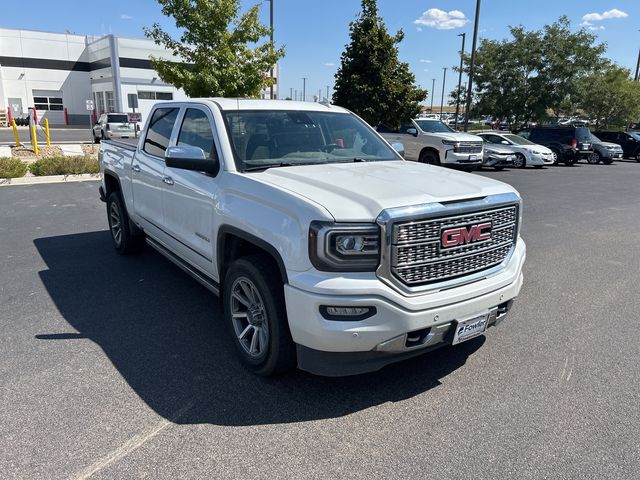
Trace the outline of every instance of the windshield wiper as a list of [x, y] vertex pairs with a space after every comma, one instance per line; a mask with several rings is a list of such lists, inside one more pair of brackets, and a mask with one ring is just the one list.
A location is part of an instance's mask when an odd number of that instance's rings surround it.
[[249, 166], [243, 168], [243, 172], [252, 171], [256, 171], [263, 170], [276, 167], [286, 167], [290, 166], [301, 165], [288, 162], [275, 162], [273, 163], [263, 164], [259, 165]]

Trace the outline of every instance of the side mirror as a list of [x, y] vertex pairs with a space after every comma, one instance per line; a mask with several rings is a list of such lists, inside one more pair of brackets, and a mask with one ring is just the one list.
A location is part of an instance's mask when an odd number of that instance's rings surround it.
[[406, 133], [417, 137], [418, 133], [417, 129], [413, 128], [410, 128], [406, 130]]
[[220, 165], [218, 158], [207, 158], [204, 152], [201, 148], [192, 146], [172, 146], [167, 148], [165, 155], [165, 162], [167, 167], [177, 168], [187, 170], [199, 171], [215, 175], [218, 173]]
[[401, 143], [395, 142], [391, 144], [392, 148], [401, 156], [404, 157], [405, 149], [403, 144]]

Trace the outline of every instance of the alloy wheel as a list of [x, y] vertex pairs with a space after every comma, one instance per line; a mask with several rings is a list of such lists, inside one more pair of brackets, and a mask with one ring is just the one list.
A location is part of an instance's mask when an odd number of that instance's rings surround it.
[[122, 225], [120, 212], [116, 203], [112, 202], [110, 206], [109, 213], [111, 232], [114, 240], [117, 246], [120, 246], [122, 239]]
[[254, 283], [248, 277], [238, 277], [231, 286], [230, 309], [234, 331], [239, 343], [243, 349], [251, 358], [256, 359], [262, 358], [268, 353], [269, 333], [269, 324], [263, 299]]

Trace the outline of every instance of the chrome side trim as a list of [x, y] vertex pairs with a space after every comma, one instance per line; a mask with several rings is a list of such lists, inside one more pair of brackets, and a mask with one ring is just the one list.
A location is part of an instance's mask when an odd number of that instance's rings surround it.
[[184, 261], [176, 255], [166, 246], [161, 242], [147, 235], [146, 240], [147, 244], [148, 244], [162, 255], [181, 269], [217, 296], [219, 296], [220, 292], [219, 284], [205, 274], [199, 271], [194, 267]]
[[501, 263], [493, 267], [466, 276], [420, 286], [411, 287], [398, 280], [391, 271], [392, 263], [393, 225], [399, 222], [416, 221], [461, 215], [489, 209], [493, 209], [515, 205], [517, 206], [516, 241], [519, 236], [521, 217], [521, 198], [515, 192], [510, 192], [466, 201], [454, 202], [434, 203], [401, 207], [384, 210], [376, 219], [381, 231], [380, 248], [380, 263], [375, 274], [385, 283], [407, 296], [417, 296], [427, 292], [440, 291], [475, 282], [494, 275], [504, 269], [509, 262], [515, 250], [515, 243]]

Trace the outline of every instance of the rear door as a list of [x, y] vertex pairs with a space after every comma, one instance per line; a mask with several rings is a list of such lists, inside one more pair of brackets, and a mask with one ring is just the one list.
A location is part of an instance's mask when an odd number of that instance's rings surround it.
[[[169, 167], [165, 167], [162, 202], [164, 213], [165, 226], [171, 248], [205, 273], [217, 280], [217, 273], [213, 258], [215, 207], [219, 198], [219, 187], [216, 176], [200, 172]], [[175, 145], [197, 146], [202, 149], [209, 159], [219, 158], [220, 149], [214, 127], [215, 123], [207, 106], [190, 104], [181, 113], [177, 121]]]
[[164, 216], [162, 208], [162, 193], [164, 184], [164, 171], [165, 167], [164, 154], [169, 145], [179, 111], [178, 107], [172, 106], [154, 109], [145, 136], [136, 152], [131, 168], [132, 177], [133, 202], [134, 210], [146, 230], [150, 231], [155, 238], [164, 239]]

